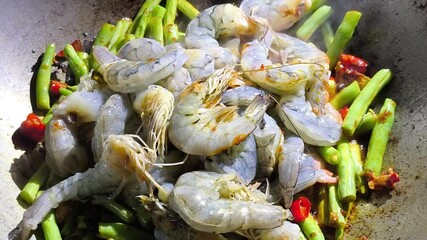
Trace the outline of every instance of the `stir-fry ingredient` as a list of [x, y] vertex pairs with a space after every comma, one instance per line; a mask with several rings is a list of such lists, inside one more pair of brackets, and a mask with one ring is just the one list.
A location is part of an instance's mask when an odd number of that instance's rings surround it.
[[[55, 55], [55, 44], [48, 45], [40, 68], [37, 74], [36, 111], [46, 113], [42, 118], [31, 112], [19, 129], [30, 141], [38, 142], [45, 160], [21, 191], [20, 197], [30, 205], [17, 227], [10, 232], [9, 239], [29, 239], [33, 230], [41, 226], [46, 239], [233, 239], [324, 239], [329, 237], [325, 229], [335, 229], [335, 239], [343, 239], [350, 215], [360, 196], [366, 196], [373, 191], [394, 188], [400, 177], [391, 167], [383, 174], [383, 159], [394, 121], [396, 103], [387, 97], [378, 113], [374, 111], [378, 93], [392, 78], [391, 70], [381, 69], [371, 78], [367, 75], [369, 62], [347, 52], [346, 48], [362, 15], [359, 11], [348, 11], [338, 28], [334, 30], [329, 18], [334, 12], [325, 0], [244, 0], [239, 6], [229, 3], [216, 5], [198, 10], [187, 0], [149, 0], [144, 2], [134, 18], [123, 17], [114, 24], [104, 23], [88, 51], [79, 39], [67, 45]], [[52, 66], [60, 68], [68, 65], [65, 79], [51, 79]], [[311, 41], [317, 33], [324, 42], [322, 46], [316, 46]], [[370, 138], [367, 148], [359, 136]], [[184, 25], [177, 22], [182, 13]]]

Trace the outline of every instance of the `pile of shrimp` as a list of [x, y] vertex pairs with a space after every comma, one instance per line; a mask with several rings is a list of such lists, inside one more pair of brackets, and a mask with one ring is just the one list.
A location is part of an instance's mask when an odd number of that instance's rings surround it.
[[[130, 208], [143, 204], [153, 214], [154, 234], [157, 239], [195, 239], [206, 237], [213, 239], [227, 239], [225, 233], [237, 234], [252, 239], [299, 239], [301, 231], [289, 210], [294, 195], [317, 183], [334, 183], [338, 180], [328, 171], [322, 168], [323, 162], [309, 147], [335, 145], [341, 136], [341, 116], [328, 102], [327, 84], [330, 74], [328, 56], [314, 45], [285, 34], [286, 30], [298, 21], [311, 4], [310, 0], [285, 0], [279, 1], [245, 0], [238, 6], [228, 3], [207, 8], [187, 25], [184, 41], [164, 46], [152, 39], [142, 38], [127, 42], [116, 55], [99, 46], [93, 46], [93, 54], [100, 67], [96, 70], [103, 78], [95, 82], [90, 75], [82, 77], [77, 91], [64, 99], [54, 111], [45, 133], [46, 162], [53, 172], [64, 180], [45, 191], [25, 212], [22, 220], [10, 234], [8, 239], [27, 239], [49, 211], [68, 200], [85, 200], [106, 194], [106, 201], [118, 199]], [[79, 128], [86, 123], [95, 123], [94, 128], [89, 130], [89, 145], [78, 138]]]

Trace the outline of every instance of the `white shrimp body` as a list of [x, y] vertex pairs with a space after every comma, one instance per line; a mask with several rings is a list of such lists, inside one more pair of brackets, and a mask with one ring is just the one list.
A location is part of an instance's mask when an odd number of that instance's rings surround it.
[[261, 95], [266, 95], [266, 92], [262, 90], [255, 87], [243, 85], [243, 86], [236, 87], [228, 90], [223, 93], [221, 100], [222, 103], [228, 106], [248, 106], [253, 100], [256, 96]]
[[59, 203], [69, 200], [82, 200], [97, 194], [111, 194], [116, 195], [121, 190], [120, 187], [125, 183], [132, 172], [136, 172], [140, 180], [144, 176], [147, 169], [146, 163], [154, 162], [155, 153], [151, 150], [143, 147], [130, 136], [124, 135], [112, 135], [107, 139], [104, 152], [100, 160], [95, 166], [82, 173], [78, 173], [64, 180], [45, 191], [36, 200], [24, 213], [23, 218], [16, 228], [9, 233], [9, 239], [28, 239], [31, 230], [36, 229], [39, 224], [50, 210], [58, 206]]
[[223, 152], [219, 154], [209, 157], [204, 161], [205, 169], [209, 171], [220, 173], [235, 173], [244, 184], [249, 185], [255, 177], [257, 166], [258, 159], [257, 158], [257, 150], [254, 136], [251, 134], [243, 141], [237, 145], [235, 145]]
[[265, 112], [269, 103], [269, 98], [264, 96], [257, 96], [247, 108], [242, 116], [238, 115], [236, 106], [224, 107], [218, 105], [222, 94], [225, 90], [229, 81], [233, 76], [233, 71], [229, 68], [219, 69], [207, 78], [194, 82], [187, 87], [180, 95], [170, 121], [169, 134], [170, 141], [179, 149], [187, 154], [211, 156], [217, 154], [242, 141], [253, 131]]
[[126, 42], [118, 52], [117, 57], [128, 60], [133, 61], [143, 61], [145, 62], [159, 58], [166, 53], [165, 47], [157, 41], [149, 38], [139, 38]]
[[212, 172], [194, 171], [181, 175], [177, 181], [169, 200], [169, 206], [173, 210], [191, 227], [200, 231], [220, 233], [235, 231], [241, 229], [268, 229], [280, 226], [287, 217], [289, 213], [280, 206], [272, 205], [265, 200], [265, 195], [257, 190], [251, 190], [240, 183], [235, 174], [220, 174]]
[[93, 51], [95, 59], [101, 64], [98, 70], [103, 76], [104, 80], [112, 90], [122, 93], [135, 93], [143, 90], [149, 86], [175, 73], [179, 69], [181, 68], [187, 59], [183, 48], [176, 48], [166, 52], [163, 56], [155, 59], [151, 59], [147, 61], [131, 61], [118, 58], [104, 47], [100, 46], [94, 46]]
[[181, 69], [177, 70], [174, 74], [170, 76], [166, 79], [161, 80], [156, 84], [163, 87], [172, 93], [175, 99], [177, 99], [179, 95], [183, 90], [184, 88], [190, 84], [191, 84], [192, 80], [192, 79], [189, 72], [190, 71], [183, 67]]
[[228, 37], [251, 34], [254, 26], [245, 14], [236, 6], [232, 4], [222, 4], [213, 6], [204, 10], [194, 19], [187, 25], [185, 40], [185, 47], [191, 49], [204, 49], [215, 58], [215, 64], [216, 68], [219, 68], [236, 63], [237, 60], [233, 54], [227, 49], [220, 46], [218, 40], [223, 37]]
[[274, 64], [268, 57], [269, 48], [255, 39], [252, 41], [245, 44], [242, 48], [242, 54], [241, 65], [246, 76], [262, 88], [273, 93], [280, 95], [288, 94], [302, 87], [306, 86], [307, 82], [313, 82], [317, 77], [317, 72], [322, 68], [320, 65], [308, 63], [300, 64]]
[[88, 165], [89, 157], [83, 145], [78, 142], [78, 129], [83, 123], [87, 123], [95, 121], [98, 113], [105, 101], [105, 97], [100, 91], [94, 92], [75, 92], [67, 97], [64, 101], [60, 103], [54, 111], [52, 119], [46, 127], [45, 134], [46, 163], [55, 174], [62, 177], [66, 177], [78, 172], [86, 170]]
[[145, 90], [137, 94], [135, 99], [133, 102], [133, 106], [136, 112], [141, 115], [144, 139], [149, 147], [156, 150], [160, 158], [163, 159], [165, 155], [167, 147], [167, 129], [169, 124], [169, 120], [173, 111], [175, 102], [173, 94], [161, 86], [155, 85], [150, 85], [147, 90]]
[[240, 8], [244, 11], [247, 16], [256, 16], [266, 18], [269, 22], [275, 31], [281, 31], [289, 28], [301, 18], [305, 10], [309, 9], [311, 5], [311, 0], [243, 0], [240, 5]]
[[102, 107], [96, 119], [96, 124], [94, 128], [94, 132], [91, 143], [92, 150], [94, 157], [95, 162], [98, 162], [101, 156], [104, 149], [104, 143], [107, 138], [111, 135], [120, 135], [125, 133], [125, 125], [127, 121], [131, 116], [133, 114], [132, 107], [128, 99], [122, 95], [118, 94], [112, 94]]
[[341, 128], [341, 123], [342, 119], [337, 115], [337, 111], [327, 103], [324, 108], [324, 114], [317, 115], [313, 110], [310, 103], [305, 99], [305, 90], [303, 89], [294, 95], [285, 95], [281, 97], [279, 104], [275, 105], [279, 116], [287, 128], [302, 138], [306, 143], [317, 146], [324, 146], [335, 145], [341, 137], [342, 133]]
[[271, 229], [264, 230], [260, 230], [258, 231], [259, 237], [260, 240], [299, 240], [302, 234], [301, 230], [298, 224], [292, 223], [288, 221], [285, 221], [281, 226]]
[[185, 62], [184, 66], [188, 71], [190, 74], [192, 81], [197, 80], [206, 77], [210, 75], [214, 72], [215, 68], [215, 64], [214, 57], [208, 53], [204, 50], [200, 49], [187, 49], [186, 48], [185, 53], [188, 57], [187, 61]]

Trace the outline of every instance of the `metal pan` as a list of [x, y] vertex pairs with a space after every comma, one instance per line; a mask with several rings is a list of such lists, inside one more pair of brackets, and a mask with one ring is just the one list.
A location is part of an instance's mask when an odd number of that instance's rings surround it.
[[[346, 10], [355, 9], [362, 11], [363, 15], [348, 51], [369, 60], [372, 73], [381, 68], [391, 68], [394, 74], [394, 79], [377, 100], [382, 101], [385, 96], [393, 98], [398, 103], [397, 118], [385, 158], [385, 166], [392, 166], [401, 174], [401, 180], [398, 184], [396, 190], [385, 194], [375, 194], [358, 204], [348, 235], [348, 239], [359, 239], [362, 235], [372, 239], [424, 239], [427, 234], [427, 210], [423, 207], [427, 201], [427, 147], [427, 70], [427, 4], [425, 0], [403, 1], [394, 0], [384, 1], [343, 0], [330, 2], [334, 5], [336, 17], [334, 23], [336, 27]], [[132, 17], [143, 2], [132, 0], [106, 0], [64, 1], [25, 0], [19, 1], [6, 0], [1, 3], [0, 26], [0, 44], [2, 48], [0, 56], [0, 151], [0, 194], [2, 203], [0, 207], [0, 237], [6, 239], [7, 234], [19, 221], [22, 217], [23, 208], [17, 203], [17, 196], [28, 175], [27, 168], [33, 169], [37, 162], [31, 162], [23, 157], [24, 151], [15, 149], [11, 139], [13, 134], [27, 114], [32, 111], [29, 90], [33, 66], [49, 42], [55, 42], [59, 48], [77, 38], [83, 39], [93, 37], [104, 22], [110, 21], [114, 22], [123, 17]], [[201, 10], [212, 3], [208, 1], [195, 1]]]

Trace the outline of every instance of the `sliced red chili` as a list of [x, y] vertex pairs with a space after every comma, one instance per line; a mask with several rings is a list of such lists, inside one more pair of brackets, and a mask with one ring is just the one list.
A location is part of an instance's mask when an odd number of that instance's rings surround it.
[[56, 96], [59, 96], [60, 94], [59, 89], [62, 88], [66, 88], [69, 86], [65, 83], [63, 83], [59, 81], [53, 80], [51, 82], [50, 89], [50, 93], [51, 93]]
[[340, 59], [341, 64], [346, 68], [357, 72], [362, 74], [366, 73], [368, 65], [368, 62], [365, 60], [361, 58], [348, 54], [341, 54]]
[[25, 136], [30, 140], [36, 142], [41, 141], [44, 137], [45, 126], [37, 115], [33, 113], [29, 113], [26, 119], [26, 120], [21, 123], [20, 129], [24, 136]]
[[[77, 51], [82, 51], [83, 49], [83, 42], [81, 40], [77, 39], [75, 40], [71, 43], [71, 44], [77, 53]], [[59, 51], [56, 55], [57, 58], [61, 58], [65, 57], [64, 52], [62, 49], [61, 51]]]
[[343, 120], [346, 116], [349, 110], [349, 107], [347, 106], [345, 106], [339, 110], [339, 112], [341, 116], [341, 117]]
[[298, 199], [294, 200], [292, 204], [290, 209], [292, 213], [294, 218], [294, 222], [298, 223], [303, 221], [309, 216], [311, 209], [311, 203], [309, 199], [305, 197], [299, 197]]

